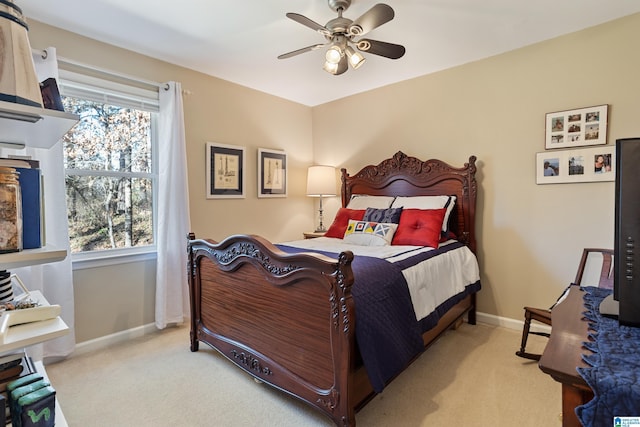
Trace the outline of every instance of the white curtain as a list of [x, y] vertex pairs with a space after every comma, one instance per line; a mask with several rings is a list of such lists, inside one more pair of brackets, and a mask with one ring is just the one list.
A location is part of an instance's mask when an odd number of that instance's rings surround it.
[[[74, 309], [73, 279], [67, 218], [63, 147], [62, 141], [58, 141], [51, 149], [28, 148], [15, 152], [15, 154], [28, 155], [39, 161], [42, 175], [45, 213], [44, 218], [46, 230], [46, 243], [58, 249], [66, 249], [68, 255], [63, 261], [53, 263], [15, 269], [12, 272], [17, 274], [30, 290], [40, 290], [50, 304], [59, 304], [62, 309], [61, 317], [71, 330], [65, 336], [29, 348], [29, 354], [35, 360], [68, 356], [75, 348]], [[46, 51], [46, 59], [39, 53], [33, 56], [39, 82], [51, 77], [58, 78], [58, 67], [55, 47], [48, 47]]]
[[155, 321], [157, 328], [164, 329], [168, 324], [182, 323], [189, 310], [187, 267], [186, 236], [190, 229], [186, 152], [182, 94], [181, 84], [177, 82], [170, 82], [159, 89], [160, 112], [158, 162], [159, 166], [159, 178], [157, 208], [157, 253]]

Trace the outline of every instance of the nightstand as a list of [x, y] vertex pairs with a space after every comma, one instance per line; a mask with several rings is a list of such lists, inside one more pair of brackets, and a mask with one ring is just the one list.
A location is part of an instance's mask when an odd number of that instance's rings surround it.
[[304, 238], [307, 239], [311, 239], [324, 236], [326, 232], [318, 232], [315, 231], [311, 232], [303, 232]]

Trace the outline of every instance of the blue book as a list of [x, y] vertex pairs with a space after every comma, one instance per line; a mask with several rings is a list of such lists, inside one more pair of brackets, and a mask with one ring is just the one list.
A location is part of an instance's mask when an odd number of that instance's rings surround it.
[[23, 231], [23, 249], [33, 249], [42, 247], [41, 230], [41, 176], [40, 169], [36, 168], [23, 168], [17, 167], [16, 169], [19, 173], [19, 180], [21, 189], [22, 207]]

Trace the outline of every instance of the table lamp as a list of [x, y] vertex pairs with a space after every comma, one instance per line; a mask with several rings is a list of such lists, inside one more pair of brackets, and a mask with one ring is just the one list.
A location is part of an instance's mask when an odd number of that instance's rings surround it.
[[315, 232], [326, 232], [326, 229], [323, 224], [323, 213], [322, 198], [325, 196], [336, 196], [336, 183], [335, 168], [331, 166], [315, 165], [310, 167], [309, 166], [307, 180], [307, 195], [311, 197], [320, 197], [319, 210], [319, 225]]

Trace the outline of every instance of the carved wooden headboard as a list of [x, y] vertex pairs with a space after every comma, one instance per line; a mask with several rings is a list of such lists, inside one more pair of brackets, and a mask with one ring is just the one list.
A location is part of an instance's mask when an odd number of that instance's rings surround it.
[[466, 244], [475, 254], [476, 250], [475, 227], [475, 211], [477, 191], [475, 156], [469, 156], [469, 162], [460, 168], [455, 168], [440, 160], [434, 159], [423, 161], [398, 151], [394, 156], [381, 162], [377, 165], [368, 165], [353, 175], [349, 175], [345, 169], [341, 168], [342, 192], [342, 206], [346, 207], [352, 195], [357, 194], [401, 196], [436, 195], [455, 195], [457, 199], [454, 209], [451, 214], [449, 226], [459, 240]]

